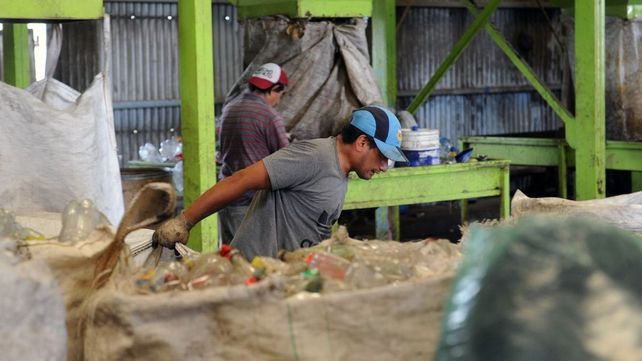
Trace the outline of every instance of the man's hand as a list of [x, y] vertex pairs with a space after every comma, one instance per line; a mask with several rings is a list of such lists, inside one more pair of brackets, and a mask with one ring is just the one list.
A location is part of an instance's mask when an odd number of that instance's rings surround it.
[[187, 243], [189, 236], [189, 232], [193, 225], [188, 222], [182, 213], [180, 215], [163, 223], [153, 234], [152, 239], [154, 245], [160, 245], [167, 248], [174, 249], [176, 241], [183, 244]]

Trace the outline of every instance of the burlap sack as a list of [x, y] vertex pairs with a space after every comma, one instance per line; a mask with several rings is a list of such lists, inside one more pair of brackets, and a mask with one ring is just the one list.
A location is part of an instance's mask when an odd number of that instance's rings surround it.
[[107, 286], [93, 297], [89, 308], [85, 341], [86, 359], [90, 361], [109, 360], [262, 360], [266, 361], [303, 360], [431, 360], [437, 344], [442, 314], [453, 275], [448, 275], [364, 290], [324, 294], [306, 294], [283, 299], [280, 295], [284, 287], [282, 279], [270, 279], [251, 286], [218, 287], [188, 292], [174, 292], [145, 295], [136, 294], [125, 287]]
[[[129, 251], [123, 240], [130, 232], [157, 222], [175, 209], [175, 193], [171, 185], [164, 183], [149, 183], [135, 196], [121, 223], [115, 232], [110, 226], [99, 226], [86, 239], [74, 244], [59, 242], [55, 237], [45, 241], [39, 240], [26, 242], [29, 251], [34, 259], [44, 261], [49, 267], [53, 276], [58, 283], [64, 300], [66, 311], [66, 323], [68, 338], [67, 360], [84, 360], [83, 346], [84, 330], [83, 324], [84, 316], [83, 305], [109, 278], [113, 271], [122, 268], [121, 272], [125, 272], [132, 261], [129, 255]], [[62, 223], [59, 213], [38, 213], [30, 216], [20, 216], [16, 219], [21, 225], [42, 231], [48, 238], [58, 234]]]

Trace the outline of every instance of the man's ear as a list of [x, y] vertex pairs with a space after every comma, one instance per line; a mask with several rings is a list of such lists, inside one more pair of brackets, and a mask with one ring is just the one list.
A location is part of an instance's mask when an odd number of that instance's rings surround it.
[[359, 135], [355, 142], [356, 145], [358, 150], [368, 150], [369, 146], [369, 144], [368, 140], [366, 136], [362, 134], [363, 135]]

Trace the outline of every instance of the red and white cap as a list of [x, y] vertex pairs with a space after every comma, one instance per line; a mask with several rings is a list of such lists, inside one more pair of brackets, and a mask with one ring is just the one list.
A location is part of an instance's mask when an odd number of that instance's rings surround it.
[[253, 72], [248, 82], [253, 85], [260, 89], [267, 89], [276, 84], [279, 83], [286, 85], [288, 84], [288, 78], [286, 74], [280, 66], [276, 64], [272, 63], [265, 63]]

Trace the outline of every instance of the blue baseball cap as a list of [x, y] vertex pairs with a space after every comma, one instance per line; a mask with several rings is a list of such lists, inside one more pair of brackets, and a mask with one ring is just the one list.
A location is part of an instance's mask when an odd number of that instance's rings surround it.
[[374, 139], [375, 144], [384, 156], [391, 160], [399, 162], [409, 162], [403, 153], [400, 148], [402, 136], [400, 122], [394, 114], [385, 108], [378, 106], [368, 106], [354, 110], [350, 123], [357, 128]]

